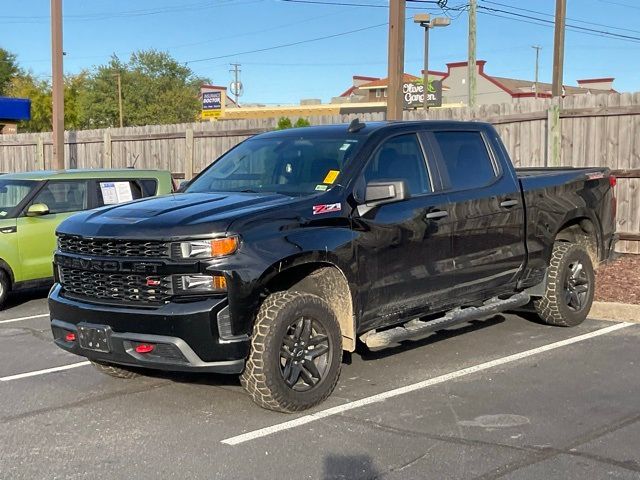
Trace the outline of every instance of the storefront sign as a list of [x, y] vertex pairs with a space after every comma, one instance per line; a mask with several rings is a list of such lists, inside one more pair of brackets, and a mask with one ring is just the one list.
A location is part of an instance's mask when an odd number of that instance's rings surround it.
[[[424, 104], [424, 86], [422, 81], [418, 81], [416, 82], [403, 84], [403, 90], [404, 108], [406, 109], [422, 107]], [[430, 80], [427, 95], [427, 103], [429, 107], [437, 107], [442, 105], [442, 85], [441, 81]]]

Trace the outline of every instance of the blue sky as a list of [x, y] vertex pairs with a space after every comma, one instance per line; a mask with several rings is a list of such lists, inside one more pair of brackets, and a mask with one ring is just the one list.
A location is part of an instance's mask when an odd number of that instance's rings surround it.
[[[242, 62], [242, 77], [245, 87], [244, 102], [294, 103], [303, 98], [328, 98], [338, 95], [349, 86], [353, 74], [383, 76], [386, 72], [387, 26], [387, 13], [387, 8], [319, 5], [270, 0], [64, 0], [64, 28], [65, 72], [71, 73], [107, 62], [112, 52], [125, 59], [133, 50], [153, 48], [168, 51], [181, 62], [186, 62], [196, 74], [208, 77], [216, 84], [228, 85], [231, 79], [229, 62]], [[481, 9], [478, 18], [478, 59], [487, 60], [486, 70], [488, 74], [533, 79], [535, 53], [531, 45], [541, 45], [540, 81], [550, 81], [552, 67], [553, 27], [532, 24], [528, 19], [499, 18], [503, 13]], [[614, 87], [620, 91], [640, 91], [640, 41], [628, 41], [568, 31], [566, 41], [565, 83], [575, 85], [576, 79], [609, 76], [616, 77]], [[7, 2], [0, 14], [0, 46], [17, 54], [21, 65], [44, 77], [50, 75], [49, 0]], [[568, 0], [568, 23], [640, 38], [640, 3], [636, 0]], [[467, 60], [467, 12], [449, 11], [453, 18], [451, 26], [434, 30], [431, 37], [430, 69], [446, 70], [446, 63]], [[409, 21], [407, 25], [405, 72], [419, 73], [422, 63], [422, 30]], [[503, 5], [549, 14], [554, 12], [555, 0], [479, 0], [479, 6], [508, 11]], [[372, 27], [352, 34], [262, 52], [240, 53], [359, 29]], [[432, 4], [409, 2], [407, 15], [437, 9]], [[319, 0], [333, 2], [386, 5], [383, 0]], [[522, 10], [511, 10], [523, 15], [552, 19], [543, 15]], [[465, 4], [464, 0], [448, 0], [448, 7]], [[197, 60], [221, 56], [226, 57], [202, 61]]]

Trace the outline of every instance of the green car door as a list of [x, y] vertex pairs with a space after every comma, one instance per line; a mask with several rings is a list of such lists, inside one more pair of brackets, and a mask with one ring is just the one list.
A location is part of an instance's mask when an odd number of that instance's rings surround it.
[[[19, 250], [20, 242], [20, 238], [17, 226], [17, 217], [23, 209], [25, 203], [35, 190], [41, 186], [43, 182], [26, 180], [0, 180], [0, 266], [5, 273], [3, 275], [7, 276], [12, 273], [15, 281], [22, 281], [22, 269]], [[2, 278], [5, 283], [4, 287], [0, 289], [0, 298], [4, 298], [6, 291], [6, 278]]]
[[62, 180], [60, 181], [47, 181], [44, 186], [29, 203], [22, 216], [17, 219], [17, 232], [20, 240], [19, 247], [20, 262], [22, 271], [21, 280], [25, 281], [48, 278], [53, 276], [52, 264], [53, 254], [56, 247], [55, 229], [64, 220], [75, 213], [89, 208], [88, 203], [88, 180]]

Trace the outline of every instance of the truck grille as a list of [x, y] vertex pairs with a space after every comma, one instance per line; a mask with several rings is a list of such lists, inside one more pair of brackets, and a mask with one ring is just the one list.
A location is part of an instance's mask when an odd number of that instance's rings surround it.
[[101, 239], [85, 238], [77, 236], [62, 234], [58, 236], [59, 251], [68, 253], [101, 256], [130, 257], [142, 257], [165, 258], [169, 258], [169, 243], [158, 241]]
[[151, 305], [164, 303], [171, 295], [171, 284], [169, 279], [160, 279], [160, 284], [156, 286], [147, 285], [149, 278], [145, 275], [117, 273], [109, 273], [86, 271], [63, 267], [59, 267], [59, 279], [66, 293], [86, 298]]

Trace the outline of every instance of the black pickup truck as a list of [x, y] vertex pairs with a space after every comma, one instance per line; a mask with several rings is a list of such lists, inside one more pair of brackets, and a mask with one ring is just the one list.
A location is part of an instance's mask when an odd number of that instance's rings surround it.
[[259, 406], [285, 412], [304, 410], [326, 399], [337, 384], [344, 351], [353, 352], [358, 341], [372, 348], [381, 348], [462, 322], [490, 317], [501, 311], [530, 308], [549, 324], [573, 327], [588, 315], [594, 293], [594, 267], [611, 255], [615, 241], [615, 180], [605, 168], [514, 168], [496, 131], [489, 124], [433, 121], [364, 124], [356, 120], [349, 125], [322, 126], [270, 132], [247, 139], [215, 161], [179, 193], [81, 213], [65, 221], [57, 230], [58, 245], [55, 257], [56, 283], [50, 293], [51, 326], [57, 346], [88, 358], [100, 371], [123, 379], [136, 375], [142, 368], [240, 374], [241, 383]]

